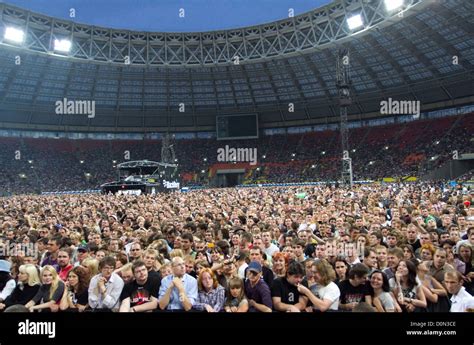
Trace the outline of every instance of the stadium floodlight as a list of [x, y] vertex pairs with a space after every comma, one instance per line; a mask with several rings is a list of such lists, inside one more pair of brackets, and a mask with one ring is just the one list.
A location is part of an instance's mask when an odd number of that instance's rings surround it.
[[17, 43], [22, 43], [24, 39], [24, 32], [23, 30], [12, 27], [6, 27], [4, 35], [4, 39], [10, 41]]
[[358, 28], [364, 25], [362, 18], [363, 17], [359, 14], [355, 15], [352, 15], [354, 16], [348, 18], [347, 21], [348, 26], [350, 30], [353, 30]]
[[393, 11], [398, 9], [403, 6], [404, 2], [404, 0], [386, 0], [384, 1], [387, 11]]
[[70, 40], [64, 39], [60, 39], [62, 40], [55, 39], [54, 42], [54, 49], [55, 51], [64, 52], [66, 53], [70, 51], [71, 47], [72, 44]]

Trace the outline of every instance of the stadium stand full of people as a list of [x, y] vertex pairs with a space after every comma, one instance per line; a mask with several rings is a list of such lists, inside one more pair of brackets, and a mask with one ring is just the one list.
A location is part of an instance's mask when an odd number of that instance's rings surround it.
[[31, 312], [209, 312], [342, 312], [361, 311], [410, 313], [415, 312], [474, 312], [474, 223], [473, 190], [427, 183], [356, 185], [353, 189], [331, 186], [242, 188], [232, 189], [210, 189], [152, 195], [26, 195], [1, 198], [0, 209], [0, 312], [17, 311], [19, 306]]

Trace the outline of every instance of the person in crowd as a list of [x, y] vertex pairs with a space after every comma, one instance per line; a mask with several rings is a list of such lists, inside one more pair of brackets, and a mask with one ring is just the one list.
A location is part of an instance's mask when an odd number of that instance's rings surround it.
[[73, 267], [71, 263], [71, 250], [68, 248], [62, 248], [58, 251], [57, 260], [59, 270], [58, 274], [59, 276], [62, 281], [66, 281], [69, 271], [71, 271]]
[[31, 264], [27, 264], [19, 266], [18, 283], [15, 287], [11, 294], [2, 302], [0, 302], [0, 311], [17, 304], [25, 305], [34, 298], [40, 289], [41, 283], [39, 276], [37, 267]]
[[55, 312], [59, 311], [59, 303], [65, 291], [65, 286], [64, 282], [60, 280], [55, 267], [47, 265], [42, 267], [40, 276], [41, 276], [42, 285], [41, 286], [37, 293], [25, 306], [30, 312], [39, 311], [46, 311]]
[[99, 264], [99, 269], [100, 273], [92, 277], [89, 285], [88, 294], [88, 301], [89, 305], [94, 311], [103, 312], [118, 311], [120, 301], [120, 297], [124, 284], [123, 280], [114, 271], [116, 262], [114, 258], [109, 256], [101, 260]]
[[346, 261], [344, 257], [338, 256], [334, 263], [334, 269], [336, 273], [336, 278], [334, 282], [338, 285], [343, 281], [348, 279], [348, 273], [350, 269], [349, 265]]
[[343, 281], [339, 284], [340, 294], [340, 298], [339, 309], [345, 311], [352, 311], [359, 302], [363, 301], [366, 295], [370, 295], [367, 292], [367, 278], [369, 271], [367, 267], [363, 263], [359, 263], [352, 266], [348, 274], [348, 280]]
[[135, 260], [132, 264], [133, 279], [124, 285], [120, 298], [121, 302], [119, 312], [143, 312], [155, 310], [158, 306], [158, 301], [157, 297], [160, 288], [161, 280], [157, 275], [151, 275], [144, 261], [139, 260]]
[[420, 311], [426, 308], [427, 306], [426, 298], [421, 284], [417, 280], [417, 273], [415, 264], [411, 261], [407, 260], [401, 260], [398, 265], [396, 273], [396, 281], [397, 285], [394, 291], [394, 293], [403, 312], [411, 312]]
[[303, 264], [293, 260], [288, 266], [285, 277], [280, 277], [275, 279], [272, 284], [271, 289], [272, 302], [274, 310], [282, 312], [300, 312], [304, 310], [307, 303], [307, 299], [305, 295], [300, 294], [298, 287], [303, 279], [305, 273]]
[[323, 259], [324, 260], [317, 260], [312, 263], [311, 274], [314, 278], [315, 284], [308, 288], [302, 284], [297, 285], [298, 291], [307, 298], [312, 305], [310, 310], [306, 309], [306, 311], [318, 311], [322, 312], [331, 311], [337, 311], [339, 306], [340, 290], [338, 286], [334, 282], [336, 274], [332, 266], [327, 260]]
[[65, 285], [66, 285], [65, 293], [64, 293], [60, 302], [60, 310], [65, 311], [72, 311], [83, 312], [88, 306], [88, 289], [90, 281], [90, 275], [89, 271], [85, 268], [81, 266], [77, 266], [70, 270], [67, 276]]
[[288, 254], [277, 251], [273, 256], [272, 261], [272, 270], [275, 278], [284, 277], [286, 276], [286, 272], [289, 262]]
[[198, 287], [197, 280], [191, 276], [185, 273], [185, 264], [183, 258], [179, 257], [172, 258], [172, 274], [162, 278], [161, 285], [159, 291], [159, 307], [161, 310], [172, 311], [189, 311], [192, 309], [198, 298]]
[[[383, 272], [379, 270], [374, 270], [370, 275], [369, 279], [370, 285], [369, 289], [370, 294], [370, 298], [372, 305], [376, 310], [378, 312], [392, 312], [401, 311], [394, 297], [390, 292], [389, 282], [387, 276]], [[365, 299], [369, 299], [367, 295]]]
[[249, 304], [244, 292], [244, 284], [243, 280], [239, 277], [234, 277], [229, 281], [227, 290], [226, 295], [227, 296], [224, 308], [226, 312], [248, 312], [249, 308]]
[[199, 311], [214, 312], [219, 312], [224, 309], [225, 299], [225, 291], [224, 287], [220, 285], [215, 274], [210, 268], [205, 268], [200, 271], [198, 279], [198, 285], [199, 289], [198, 294], [198, 298], [196, 302], [193, 306], [193, 308]]
[[11, 275], [11, 266], [12, 266], [10, 262], [6, 260], [0, 260], [0, 303], [3, 303], [10, 295], [14, 290], [16, 286], [15, 279]]
[[245, 282], [244, 288], [245, 294], [248, 298], [249, 310], [251, 312], [272, 312], [272, 307], [273, 307], [270, 289], [265, 281], [262, 276], [262, 265], [257, 261], [251, 261], [247, 269], [247, 279]]
[[415, 265], [417, 265], [417, 279], [421, 282], [422, 286], [427, 302], [427, 311], [432, 312], [440, 312], [444, 310], [444, 312], [449, 311], [449, 303], [446, 297], [447, 293], [443, 285], [430, 275], [427, 265], [427, 262], [415, 262]]
[[465, 312], [474, 310], [474, 297], [467, 292], [463, 286], [463, 279], [462, 274], [454, 270], [450, 270], [452, 271], [445, 272], [444, 283], [448, 292], [452, 295], [451, 300], [451, 305], [450, 312]]

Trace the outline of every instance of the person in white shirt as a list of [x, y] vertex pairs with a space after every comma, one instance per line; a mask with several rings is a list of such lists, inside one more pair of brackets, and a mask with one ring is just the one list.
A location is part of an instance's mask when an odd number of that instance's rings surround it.
[[115, 267], [115, 259], [109, 256], [102, 259], [99, 264], [99, 270], [102, 272], [92, 277], [89, 287], [89, 304], [92, 309], [107, 310], [111, 311], [119, 308], [121, 292], [124, 286], [124, 282], [118, 274], [114, 273]]
[[8, 261], [4, 260], [0, 260], [0, 303], [4, 303], [2, 302], [7, 299], [16, 287], [16, 283], [15, 281], [10, 274], [11, 267], [11, 263]]
[[298, 291], [303, 295], [307, 297], [312, 304], [312, 309], [324, 312], [328, 310], [334, 311], [338, 310], [340, 293], [339, 287], [334, 282], [336, 275], [334, 270], [327, 260], [324, 259], [315, 261], [312, 265], [311, 272], [316, 283], [308, 288], [301, 284], [298, 284]]
[[278, 247], [274, 244], [272, 242], [272, 235], [270, 230], [265, 230], [262, 234], [262, 240], [264, 247], [264, 252], [270, 261], [273, 256], [273, 254], [280, 251]]
[[444, 283], [449, 293], [452, 294], [451, 301], [451, 307], [450, 312], [465, 312], [474, 308], [474, 297], [467, 292], [463, 286], [463, 279], [461, 273], [457, 271], [447, 271], [444, 276]]

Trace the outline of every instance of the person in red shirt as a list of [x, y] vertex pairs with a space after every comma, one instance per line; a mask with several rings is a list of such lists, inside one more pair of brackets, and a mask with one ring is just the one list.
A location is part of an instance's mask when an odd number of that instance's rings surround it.
[[73, 266], [70, 261], [71, 261], [71, 252], [69, 248], [61, 248], [58, 253], [58, 258], [59, 274], [58, 272], [59, 277], [62, 281], [66, 281], [69, 271], [72, 270]]

